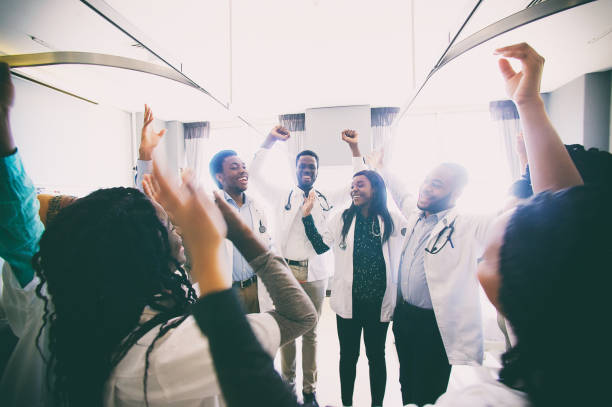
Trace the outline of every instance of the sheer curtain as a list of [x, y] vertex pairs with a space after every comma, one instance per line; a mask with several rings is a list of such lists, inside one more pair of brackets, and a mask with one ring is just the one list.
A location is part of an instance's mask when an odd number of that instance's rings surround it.
[[299, 113], [297, 114], [289, 114], [279, 115], [279, 123], [291, 132], [291, 137], [288, 141], [288, 152], [291, 157], [295, 157], [303, 148], [303, 139], [305, 132], [305, 113]]
[[492, 120], [497, 123], [498, 132], [501, 137], [506, 158], [511, 175], [513, 179], [518, 179], [521, 175], [521, 170], [518, 155], [515, 148], [516, 137], [521, 132], [519, 116], [513, 101], [508, 100], [490, 102], [489, 109]]
[[377, 108], [371, 108], [371, 118], [372, 140], [372, 149], [377, 150], [388, 144], [391, 138], [391, 126], [400, 109], [397, 107], [379, 107]]
[[203, 167], [204, 167], [203, 159], [204, 143], [210, 136], [210, 122], [193, 122], [193, 123], [184, 123], [185, 156], [187, 168], [191, 169], [194, 175], [196, 185], [199, 185], [201, 180]]

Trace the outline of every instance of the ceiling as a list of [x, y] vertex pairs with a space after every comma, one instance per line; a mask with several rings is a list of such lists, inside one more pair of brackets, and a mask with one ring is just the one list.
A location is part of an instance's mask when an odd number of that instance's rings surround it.
[[[466, 0], [381, 0], [377, 1], [355, 0], [232, 0], [208, 2], [193, 0], [105, 0], [138, 31], [137, 37], [148, 45], [161, 57], [231, 108], [230, 112], [199, 91], [159, 77], [117, 69], [87, 66], [53, 66], [22, 69], [22, 73], [81, 96], [128, 111], [141, 111], [144, 102], [151, 103], [160, 119], [187, 121], [232, 121], [237, 114], [253, 121], [274, 119], [278, 114], [300, 112], [312, 107], [369, 104], [373, 106], [402, 106], [412, 91], [425, 77], [477, 2]], [[433, 77], [415, 103], [414, 109], [435, 109], [482, 103], [503, 97], [492, 51], [495, 47], [526, 40], [547, 58], [543, 90], [551, 90], [586, 72], [612, 68], [612, 0], [600, 0], [520, 28], [486, 43], [452, 61]], [[57, 51], [86, 51], [124, 56], [163, 65], [161, 61], [78, 0], [1, 0], [0, 5], [0, 53], [11, 54]], [[528, 1], [485, 0], [457, 40], [525, 7]]]

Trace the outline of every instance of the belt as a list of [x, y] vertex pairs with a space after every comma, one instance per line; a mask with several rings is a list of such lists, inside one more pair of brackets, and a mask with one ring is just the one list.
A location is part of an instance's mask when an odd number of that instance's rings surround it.
[[288, 265], [299, 266], [308, 267], [308, 260], [304, 260], [300, 261], [285, 259]]
[[246, 288], [253, 284], [257, 282], [257, 277], [258, 276], [254, 275], [252, 277], [245, 280], [232, 282], [232, 287]]

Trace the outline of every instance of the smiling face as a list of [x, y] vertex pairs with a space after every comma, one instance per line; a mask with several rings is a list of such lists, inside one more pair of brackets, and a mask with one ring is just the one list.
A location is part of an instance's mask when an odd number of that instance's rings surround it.
[[364, 175], [358, 175], [353, 178], [351, 186], [351, 197], [354, 205], [358, 207], [366, 207], [370, 205], [374, 191], [371, 184], [369, 179]]
[[426, 212], [435, 213], [442, 211], [454, 206], [456, 199], [458, 195], [456, 185], [456, 177], [452, 170], [446, 166], [442, 165], [437, 167], [431, 172], [427, 176], [420, 188], [418, 200], [417, 204], [418, 208]]
[[298, 158], [296, 172], [298, 184], [299, 187], [304, 190], [309, 190], [313, 185], [316, 179], [318, 171], [317, 163], [315, 157], [308, 155], [303, 155]]
[[240, 193], [245, 191], [248, 187], [248, 172], [245, 164], [236, 154], [225, 158], [222, 165], [223, 169], [221, 173], [216, 174], [216, 179], [222, 184], [222, 189], [228, 192], [235, 192]]

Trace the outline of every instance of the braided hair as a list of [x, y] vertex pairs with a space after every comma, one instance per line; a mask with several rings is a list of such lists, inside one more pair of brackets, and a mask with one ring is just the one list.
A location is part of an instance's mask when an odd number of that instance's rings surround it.
[[[104, 386], [112, 371], [135, 343], [152, 328], [161, 324], [161, 328], [147, 351], [144, 380], [144, 396], [147, 403], [146, 390], [149, 356], [157, 340], [169, 330], [179, 325], [188, 315], [189, 307], [196, 299], [196, 295], [183, 268], [172, 255], [166, 227], [157, 216], [155, 208], [145, 195], [133, 188], [113, 188], [98, 190], [63, 209], [45, 231], [40, 241], [40, 249], [33, 259], [33, 264], [40, 281], [36, 293], [45, 301], [43, 324], [38, 335], [39, 342], [44, 330], [48, 328], [48, 347], [50, 358], [47, 362], [47, 382], [57, 406], [101, 406], [103, 402]], [[146, 323], [139, 322], [146, 306], [158, 313]]]

